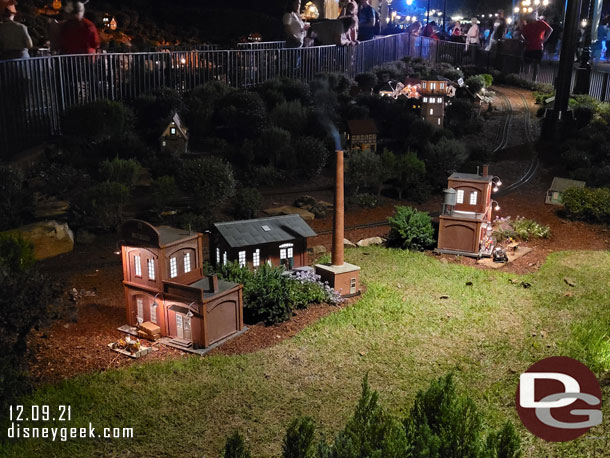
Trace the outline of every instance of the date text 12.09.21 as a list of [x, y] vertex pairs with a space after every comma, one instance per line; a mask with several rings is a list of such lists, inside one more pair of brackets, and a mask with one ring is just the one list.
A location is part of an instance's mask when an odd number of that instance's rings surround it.
[[48, 405], [35, 405], [29, 406], [17, 405], [13, 406], [11, 405], [9, 409], [9, 417], [11, 422], [19, 422], [28, 421], [32, 422], [41, 421], [71, 421], [71, 406], [67, 405], [50, 406]]

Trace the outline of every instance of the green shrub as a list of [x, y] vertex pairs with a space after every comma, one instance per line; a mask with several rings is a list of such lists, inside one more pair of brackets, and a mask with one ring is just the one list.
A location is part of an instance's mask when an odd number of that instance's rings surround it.
[[531, 219], [526, 219], [522, 217], [517, 217], [512, 225], [515, 233], [516, 237], [526, 241], [532, 238], [549, 238], [551, 234], [550, 231], [550, 227], [547, 225], [542, 225]]
[[23, 239], [23, 237], [18, 233], [5, 233], [0, 235], [0, 265], [5, 267], [14, 272], [24, 271], [29, 269], [35, 264], [34, 251], [32, 243]]
[[133, 188], [136, 182], [138, 175], [141, 171], [142, 168], [139, 162], [133, 159], [120, 159], [116, 157], [112, 160], [105, 160], [100, 165], [100, 178], [104, 181], [110, 181], [120, 183], [124, 185], [128, 188]]
[[423, 182], [426, 174], [426, 167], [424, 162], [419, 159], [413, 151], [408, 151], [407, 153], [396, 156], [394, 164], [394, 179], [393, 181], [398, 192], [398, 197], [401, 201], [404, 195], [411, 197], [417, 197], [419, 191], [421, 191]]
[[83, 105], [76, 105], [68, 108], [62, 118], [62, 132], [64, 135], [79, 138], [89, 143], [116, 136], [120, 136], [132, 129], [133, 123], [133, 113], [129, 109], [119, 102], [116, 102], [105, 99], [100, 100]]
[[485, 73], [480, 75], [484, 80], [484, 87], [487, 88], [488, 88], [493, 85], [493, 76], [490, 74]]
[[179, 173], [180, 185], [183, 191], [193, 197], [193, 207], [200, 210], [209, 209], [213, 210], [223, 205], [225, 201], [233, 196], [236, 184], [231, 165], [220, 158], [214, 157], [207, 157], [199, 159], [192, 159], [184, 161]]
[[427, 173], [427, 180], [434, 189], [441, 189], [447, 184], [447, 177], [451, 175], [454, 171], [458, 170], [468, 157], [468, 152], [463, 142], [458, 140], [443, 137], [435, 144], [427, 146], [422, 153], [422, 158], [425, 164]]
[[346, 162], [346, 180], [356, 196], [362, 188], [366, 189], [368, 188], [376, 190], [382, 185], [381, 179], [382, 165], [381, 157], [377, 154], [369, 150], [352, 150]]
[[223, 453], [222, 458], [250, 458], [251, 454], [245, 443], [244, 438], [239, 434], [240, 433], [236, 431], [227, 439]]
[[304, 417], [300, 418], [295, 418], [289, 425], [283, 442], [282, 453], [282, 458], [315, 458], [316, 452], [314, 441], [314, 436], [315, 426], [311, 417]]
[[572, 188], [563, 192], [562, 197], [565, 212], [570, 218], [579, 219], [595, 222], [605, 222], [610, 221], [610, 188]]
[[301, 135], [307, 130], [309, 118], [309, 109], [303, 106], [299, 100], [292, 101], [287, 101], [279, 103], [271, 112], [269, 118], [274, 125], [290, 132], [291, 134], [296, 136]]
[[0, 165], [0, 230], [8, 229], [19, 226], [27, 220], [31, 215], [31, 209], [33, 202], [33, 194], [27, 190], [24, 184], [24, 177], [20, 170], [7, 165]]
[[241, 141], [246, 138], [255, 138], [265, 126], [267, 121], [267, 115], [265, 103], [257, 93], [244, 90], [230, 92], [218, 102], [214, 115], [214, 123], [220, 136], [234, 142]]
[[470, 76], [466, 79], [465, 83], [472, 93], [476, 94], [482, 90], [485, 86], [486, 82], [486, 78], [482, 74]]
[[174, 201], [178, 194], [178, 188], [175, 182], [175, 178], [172, 176], [162, 176], [152, 181], [151, 189], [154, 205], [156, 209], [162, 209]]
[[200, 213], [187, 212], [180, 214], [175, 221], [179, 228], [199, 232], [204, 232], [211, 229], [216, 219], [214, 213], [203, 211]]
[[329, 149], [324, 142], [317, 138], [310, 136], [297, 137], [293, 141], [293, 149], [298, 168], [303, 176], [307, 178], [314, 178], [320, 175], [324, 167], [327, 165], [329, 157]]
[[239, 188], [233, 198], [232, 211], [232, 215], [237, 219], [251, 219], [256, 217], [262, 205], [262, 194], [255, 188]]
[[130, 195], [129, 189], [124, 184], [113, 182], [102, 182], [87, 189], [83, 194], [80, 206], [84, 213], [85, 219], [85, 225], [91, 227], [100, 227], [104, 229], [116, 228], [122, 221], [122, 215], [124, 206], [128, 202]]
[[376, 74], [372, 72], [364, 72], [356, 75], [354, 78], [360, 88], [372, 89], [377, 85], [378, 79]]
[[368, 193], [355, 194], [354, 198], [355, 202], [361, 207], [366, 208], [376, 208], [379, 204], [379, 199], [376, 195]]
[[392, 245], [399, 246], [404, 249], [423, 250], [434, 244], [434, 230], [430, 216], [425, 212], [420, 212], [411, 207], [403, 206], [396, 206], [394, 215], [387, 219], [390, 225], [389, 242]]

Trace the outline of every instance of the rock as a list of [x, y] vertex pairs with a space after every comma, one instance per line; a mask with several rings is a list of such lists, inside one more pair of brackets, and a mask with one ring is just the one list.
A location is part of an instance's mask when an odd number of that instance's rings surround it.
[[39, 219], [55, 217], [61, 216], [66, 214], [70, 207], [70, 203], [67, 201], [60, 201], [53, 198], [48, 198], [50, 199], [41, 200], [36, 203], [34, 211], [34, 216]]
[[326, 253], [327, 251], [326, 247], [322, 245], [316, 245], [311, 248], [312, 252], [313, 255], [316, 256]]
[[332, 209], [334, 208], [334, 204], [331, 203], [326, 201], [319, 201], [318, 204], [324, 207], [328, 210]]
[[96, 238], [97, 237], [93, 234], [85, 230], [79, 230], [77, 233], [76, 242], [80, 244], [90, 244], [94, 242]]
[[293, 214], [297, 214], [301, 216], [305, 221], [311, 221], [315, 218], [314, 214], [304, 209], [290, 206], [281, 206], [263, 210], [263, 214], [264, 213], [269, 216], [276, 216]]
[[376, 237], [372, 237], [363, 239], [357, 242], [357, 246], [362, 247], [366, 247], [374, 245], [381, 245], [384, 243], [384, 239], [378, 236]]
[[304, 195], [299, 197], [295, 200], [294, 205], [297, 207], [302, 208], [306, 206], [309, 206], [310, 208], [318, 203], [316, 199], [313, 197], [309, 195]]
[[327, 216], [328, 212], [327, 208], [319, 204], [314, 204], [316, 205], [311, 206], [308, 210], [315, 215], [316, 218], [324, 218]]
[[357, 247], [357, 245], [356, 245], [352, 242], [347, 239], [344, 238], [344, 246], [353, 247]]
[[565, 283], [569, 285], [571, 287], [575, 287], [576, 285], [575, 281], [572, 279], [568, 277], [564, 277], [563, 279]]
[[34, 255], [37, 260], [45, 259], [73, 251], [74, 244], [74, 237], [72, 232], [67, 223], [59, 223], [55, 221], [43, 221], [18, 228], [14, 230], [8, 231], [5, 233], [18, 233], [26, 240], [31, 242], [34, 247]]

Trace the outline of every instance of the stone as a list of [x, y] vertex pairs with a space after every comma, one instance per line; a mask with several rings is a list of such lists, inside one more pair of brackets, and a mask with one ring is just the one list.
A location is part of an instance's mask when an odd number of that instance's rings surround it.
[[34, 255], [35, 259], [40, 260], [49, 258], [72, 251], [74, 246], [74, 235], [67, 223], [62, 223], [52, 220], [34, 223], [17, 229], [5, 232], [6, 233], [18, 233], [26, 240], [32, 243], [34, 247]]
[[318, 205], [320, 205], [328, 209], [329, 210], [334, 208], [334, 204], [330, 203], [331, 202], [323, 201], [322, 200], [318, 202]]
[[312, 206], [307, 210], [314, 214], [316, 218], [324, 218], [327, 216], [328, 212], [327, 208], [319, 204], [316, 204]]
[[309, 195], [304, 195], [297, 198], [294, 203], [295, 206], [301, 208], [307, 206], [311, 207], [317, 204], [317, 200], [313, 197]]
[[382, 238], [378, 236], [374, 237], [372, 237], [363, 239], [357, 242], [357, 246], [362, 247], [366, 247], [374, 245], [380, 245], [384, 244], [385, 240]]
[[95, 235], [85, 230], [78, 230], [76, 238], [76, 242], [80, 244], [91, 244], [95, 241], [96, 237]]
[[315, 215], [312, 213], [304, 209], [290, 206], [281, 206], [263, 210], [263, 214], [264, 213], [269, 216], [276, 216], [293, 214], [297, 214], [301, 216], [305, 221], [311, 221], [315, 219]]
[[357, 245], [356, 245], [352, 242], [347, 239], [344, 238], [344, 246], [353, 247], [357, 247]]
[[316, 245], [311, 248], [312, 252], [313, 255], [316, 256], [323, 254], [325, 254], [327, 251], [326, 247], [323, 245]]
[[55, 217], [61, 216], [65, 215], [68, 211], [70, 207], [70, 203], [66, 201], [61, 201], [50, 198], [52, 199], [41, 200], [36, 203], [34, 211], [34, 216], [39, 219]]

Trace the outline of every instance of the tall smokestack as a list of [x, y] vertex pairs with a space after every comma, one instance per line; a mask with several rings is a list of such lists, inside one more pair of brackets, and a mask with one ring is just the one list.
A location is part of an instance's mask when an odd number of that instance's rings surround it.
[[489, 175], [489, 166], [488, 164], [484, 164], [482, 167], [482, 176], [485, 177]]
[[332, 245], [332, 266], [343, 266], [344, 262], [344, 154], [342, 150], [336, 149], [336, 176], [335, 191], [334, 214], [333, 240]]

